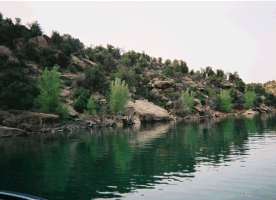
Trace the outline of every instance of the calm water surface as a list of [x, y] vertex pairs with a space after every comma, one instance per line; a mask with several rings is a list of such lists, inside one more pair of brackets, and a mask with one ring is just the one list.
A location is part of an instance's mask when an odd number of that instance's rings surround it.
[[172, 127], [165, 125], [147, 128], [139, 132], [123, 130], [105, 131], [94, 133], [83, 132], [70, 135], [64, 135], [57, 138], [32, 138], [0, 139], [0, 190], [9, 190], [38, 195], [53, 200], [82, 200], [112, 198], [117, 199], [145, 199], [178, 200], [182, 199], [199, 200], [276, 200], [276, 117], [258, 117], [253, 119], [229, 119], [216, 124], [209, 123], [201, 124], [179, 124]]

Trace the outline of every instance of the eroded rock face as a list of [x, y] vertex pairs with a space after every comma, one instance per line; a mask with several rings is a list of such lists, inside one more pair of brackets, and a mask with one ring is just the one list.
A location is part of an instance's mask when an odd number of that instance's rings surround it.
[[1, 45], [0, 46], [0, 56], [5, 56], [9, 57], [12, 56], [12, 52], [8, 47]]
[[162, 89], [166, 89], [173, 86], [174, 85], [174, 81], [169, 79], [168, 80], [164, 80], [154, 79], [152, 85], [154, 88]]
[[75, 66], [83, 70], [89, 67], [93, 67], [95, 64], [95, 63], [89, 60], [84, 58], [80, 58], [76, 56], [71, 56], [71, 65]]
[[0, 126], [0, 138], [3, 137], [7, 137], [20, 136], [27, 135], [27, 134], [24, 130], [16, 128], [8, 127], [4, 126]]
[[136, 121], [136, 123], [140, 123], [138, 122], [137, 121], [137, 116], [141, 122], [161, 121], [168, 121], [173, 119], [172, 117], [167, 110], [156, 105], [146, 100], [137, 100], [134, 102], [129, 102], [127, 106], [127, 111], [128, 115], [132, 116]]
[[242, 114], [242, 116], [250, 118], [256, 116], [254, 115], [258, 114], [258, 112], [251, 109], [247, 110]]
[[36, 36], [38, 37], [34, 37], [30, 39], [29, 38], [29, 43], [31, 43], [35, 45], [40, 48], [47, 48], [49, 46], [47, 40], [43, 37], [45, 36]]
[[59, 119], [59, 116], [54, 114], [39, 113], [26, 111], [18, 111], [14, 110], [16, 111], [8, 111], [10, 112], [4, 111], [0, 111], [0, 124], [3, 126], [16, 128], [28, 131], [37, 131], [39, 130], [46, 125], [50, 125], [53, 124], [58, 123]]

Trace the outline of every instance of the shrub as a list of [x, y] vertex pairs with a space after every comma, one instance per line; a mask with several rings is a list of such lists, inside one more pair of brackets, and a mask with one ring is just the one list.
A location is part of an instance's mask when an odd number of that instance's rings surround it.
[[86, 106], [87, 112], [91, 115], [96, 115], [97, 111], [97, 106], [95, 101], [93, 97], [91, 95], [87, 103], [87, 108]]
[[180, 98], [181, 105], [184, 112], [191, 113], [194, 105], [194, 96], [193, 92], [189, 93], [188, 89], [187, 91], [181, 93]]
[[136, 74], [135, 70], [129, 68], [124, 66], [120, 66], [117, 71], [114, 75], [115, 78], [120, 78], [121, 80], [125, 80], [125, 81], [128, 85], [131, 89], [131, 87], [135, 87], [137, 85], [139, 78], [140, 77]]
[[28, 69], [26, 65], [22, 62], [17, 62], [11, 61], [8, 57], [4, 56], [0, 56], [0, 72], [1, 70], [0, 77], [0, 109], [28, 109], [32, 108], [34, 100], [38, 93], [38, 91], [34, 81], [28, 75]]
[[82, 112], [86, 109], [88, 101], [90, 95], [88, 90], [83, 88], [79, 88], [78, 91], [77, 89], [74, 95], [75, 98], [74, 105], [75, 110], [79, 112]]
[[232, 103], [232, 98], [230, 94], [230, 91], [228, 90], [222, 90], [218, 96], [218, 109], [221, 111], [225, 112], [229, 112], [231, 111], [233, 106]]
[[52, 70], [45, 69], [42, 74], [39, 80], [38, 85], [38, 86], [40, 93], [38, 96], [37, 101], [39, 107], [42, 112], [55, 113], [62, 115], [65, 115], [66, 111], [65, 107], [62, 104], [59, 95], [60, 95], [61, 87], [60, 72], [59, 74], [58, 69], [55, 65]]
[[254, 106], [255, 100], [256, 102], [256, 94], [253, 90], [249, 91], [251, 90], [247, 90], [244, 95], [244, 107], [248, 109]]
[[104, 93], [107, 91], [108, 87], [107, 81], [105, 77], [106, 77], [104, 73], [102, 72], [101, 67], [97, 65], [96, 67], [90, 68], [85, 71], [85, 77], [83, 81], [81, 83], [82, 86], [91, 91], [97, 91], [103, 93]]
[[126, 104], [127, 104], [129, 98], [129, 94], [128, 85], [122, 80], [118, 78], [116, 78], [111, 84], [110, 104], [110, 108], [113, 113], [120, 113], [124, 112]]

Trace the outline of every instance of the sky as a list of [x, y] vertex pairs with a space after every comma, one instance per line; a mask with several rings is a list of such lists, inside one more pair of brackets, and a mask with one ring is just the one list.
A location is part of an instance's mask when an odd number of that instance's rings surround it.
[[186, 61], [190, 69], [199, 69], [210, 65], [215, 69], [219, 68], [229, 72], [237, 71], [246, 82], [263, 82], [276, 79], [276, 2], [151, 2], [29, 2], [0, 2], [0, 11], [6, 17], [13, 18], [17, 17], [21, 18], [23, 23], [29, 23], [37, 20], [46, 34], [50, 34], [54, 29], [63, 34], [68, 33], [80, 39], [87, 46], [91, 46], [111, 44], [124, 50], [143, 51], [152, 56], [173, 59], [181, 59]]

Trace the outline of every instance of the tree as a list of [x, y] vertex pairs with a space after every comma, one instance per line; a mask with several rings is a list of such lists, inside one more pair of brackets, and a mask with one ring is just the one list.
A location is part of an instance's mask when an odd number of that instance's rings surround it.
[[96, 108], [97, 110], [97, 106], [95, 101], [93, 97], [94, 96], [90, 96], [90, 97], [87, 103], [87, 108], [86, 108], [89, 114], [92, 115], [96, 115], [97, 111]]
[[256, 93], [252, 90], [247, 90], [244, 95], [244, 107], [248, 109], [254, 106], [254, 104], [256, 100]]
[[40, 92], [37, 99], [37, 103], [39, 107], [42, 112], [53, 113], [55, 113], [63, 115], [63, 112], [65, 112], [64, 108], [62, 104], [59, 96], [60, 96], [61, 87], [60, 72], [59, 74], [58, 69], [55, 65], [52, 70], [44, 69], [44, 70], [40, 78], [38, 83], [38, 87]]
[[194, 95], [192, 91], [191, 94], [188, 90], [183, 92], [182, 92], [180, 96], [180, 100], [182, 108], [184, 112], [191, 113], [194, 105]]
[[230, 94], [230, 91], [228, 90], [222, 90], [219, 95], [218, 98], [218, 109], [221, 111], [225, 112], [229, 112], [231, 111], [233, 106], [232, 103], [232, 98]]
[[89, 98], [90, 97], [89, 90], [85, 89], [81, 87], [82, 88], [80, 88], [75, 92], [74, 97], [75, 95], [74, 107], [78, 112], [82, 112], [86, 109]]
[[112, 112], [117, 114], [120, 113], [124, 112], [125, 108], [126, 105], [129, 99], [129, 94], [128, 85], [122, 80], [118, 78], [117, 78], [113, 81], [112, 82], [110, 88], [111, 92], [110, 97], [110, 108]]
[[33, 105], [34, 100], [38, 92], [38, 91], [35, 85], [35, 80], [28, 76], [27, 66], [22, 62], [19, 61], [14, 58], [10, 58], [6, 56], [0, 56], [0, 107], [3, 109], [31, 109]]
[[30, 26], [30, 35], [31, 37], [40, 36], [43, 34], [42, 31], [41, 27], [40, 26], [36, 20], [35, 22], [33, 22]]
[[97, 91], [103, 94], [108, 90], [108, 85], [105, 74], [103, 73], [102, 68], [102, 67], [98, 65], [91, 68], [89, 68], [84, 72], [85, 74], [84, 80], [80, 81], [80, 84], [87, 89], [88, 89], [91, 91]]

